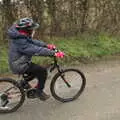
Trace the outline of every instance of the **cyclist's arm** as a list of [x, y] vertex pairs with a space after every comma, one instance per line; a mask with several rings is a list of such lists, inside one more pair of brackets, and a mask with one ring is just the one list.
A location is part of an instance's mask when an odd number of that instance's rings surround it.
[[32, 43], [35, 45], [42, 47], [47, 47], [47, 44], [45, 42], [38, 40], [32, 40]]
[[19, 52], [23, 53], [27, 55], [34, 56], [54, 56], [55, 52], [55, 51], [50, 50], [44, 47], [40, 47], [34, 44], [29, 43], [26, 39], [22, 39], [20, 40], [21, 39], [15, 41]]

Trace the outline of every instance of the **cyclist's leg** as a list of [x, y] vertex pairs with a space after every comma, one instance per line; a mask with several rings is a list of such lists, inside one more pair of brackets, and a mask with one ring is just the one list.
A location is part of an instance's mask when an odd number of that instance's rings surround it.
[[46, 78], [47, 80], [47, 69], [36, 64], [32, 63], [31, 64], [29, 68], [26, 72], [28, 74], [30, 74], [34, 76], [38, 79], [38, 83], [37, 88], [41, 89], [42, 91], [44, 89]]
[[21, 80], [19, 84], [20, 84], [20, 87], [21, 85], [24, 89], [28, 89], [31, 88], [31, 84], [30, 86], [29, 81], [31, 81], [36, 77], [31, 73], [30, 72], [28, 73], [26, 72], [24, 73], [28, 75], [23, 77], [25, 78]]
[[38, 85], [36, 87], [38, 90], [38, 96], [39, 96], [41, 100], [47, 100], [49, 98], [49, 94], [48, 96], [47, 94], [43, 92], [44, 86], [45, 88], [45, 84], [47, 77], [47, 69], [36, 64], [32, 63], [31, 64], [29, 68], [29, 69], [25, 72], [29, 74], [30, 73], [34, 75], [38, 80]]

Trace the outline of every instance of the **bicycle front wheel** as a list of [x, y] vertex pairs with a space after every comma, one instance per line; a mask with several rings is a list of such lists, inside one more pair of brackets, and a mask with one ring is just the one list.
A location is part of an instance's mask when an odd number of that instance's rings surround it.
[[0, 113], [8, 113], [16, 111], [23, 103], [25, 99], [25, 96], [23, 88], [19, 86], [19, 85], [15, 80], [8, 78], [0, 78]]
[[51, 83], [50, 88], [52, 95], [54, 98], [61, 102], [68, 102], [72, 101], [76, 99], [80, 96], [84, 89], [86, 84], [86, 79], [84, 75], [80, 70], [74, 69], [67, 69], [61, 72], [62, 73], [57, 73], [53, 78]]

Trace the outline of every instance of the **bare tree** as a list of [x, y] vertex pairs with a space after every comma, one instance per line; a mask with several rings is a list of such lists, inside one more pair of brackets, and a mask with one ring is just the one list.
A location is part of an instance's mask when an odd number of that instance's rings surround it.
[[40, 30], [37, 34], [37, 36], [42, 37], [50, 35], [50, 37], [55, 36], [65, 36], [63, 37], [80, 35], [81, 33], [93, 31], [99, 32], [104, 31], [102, 32], [115, 33], [120, 33], [120, 0], [12, 0], [13, 2], [10, 0], [3, 0], [3, 4], [0, 4], [0, 16], [1, 20], [0, 23], [2, 27], [0, 29], [1, 39], [5, 38], [5, 32], [9, 25], [11, 25], [15, 19], [23, 17], [32, 17], [35, 21], [40, 23], [40, 27], [39, 30]]

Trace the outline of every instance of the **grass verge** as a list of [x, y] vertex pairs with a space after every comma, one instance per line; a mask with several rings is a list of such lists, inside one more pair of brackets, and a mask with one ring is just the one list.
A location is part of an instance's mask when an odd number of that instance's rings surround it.
[[[78, 65], [81, 62], [89, 63], [89, 61], [92, 61], [99, 60], [103, 57], [105, 56], [109, 56], [113, 55], [118, 54], [120, 53], [120, 38], [115, 36], [111, 36], [107, 34], [104, 34], [100, 33], [102, 34], [93, 35], [85, 34], [78, 37], [64, 38], [54, 38], [51, 40], [47, 40], [48, 43], [51, 43], [56, 45], [60, 50], [65, 52], [66, 56], [64, 59], [58, 61], [62, 64], [66, 64], [70, 65], [70, 64], [74, 65]], [[0, 50], [0, 73], [10, 72], [8, 65], [8, 49], [3, 45]], [[42, 64], [42, 65], [50, 63], [52, 60], [51, 58], [47, 57], [33, 57], [33, 62], [37, 63], [38, 64]]]

